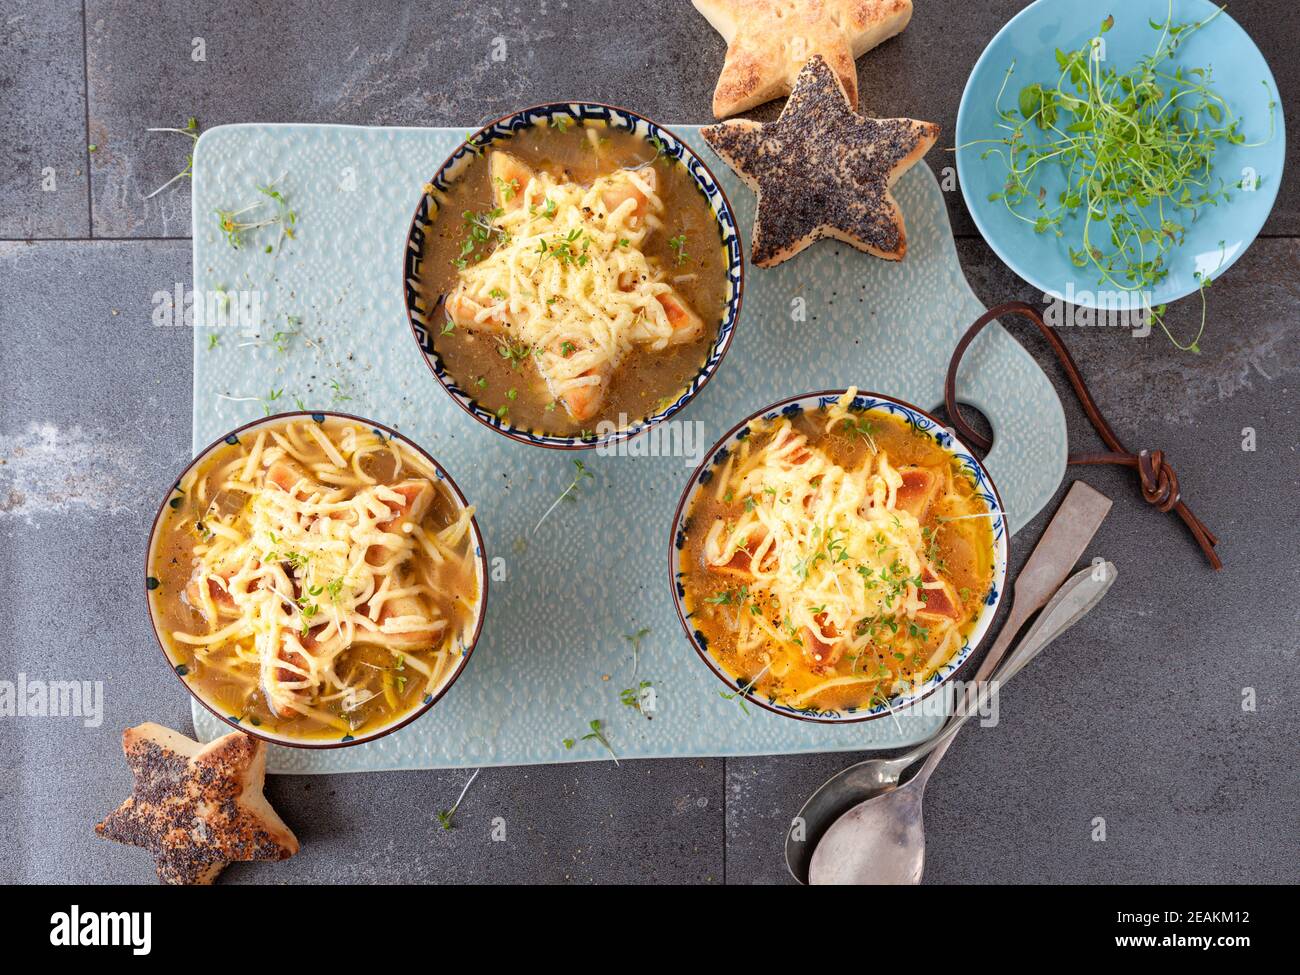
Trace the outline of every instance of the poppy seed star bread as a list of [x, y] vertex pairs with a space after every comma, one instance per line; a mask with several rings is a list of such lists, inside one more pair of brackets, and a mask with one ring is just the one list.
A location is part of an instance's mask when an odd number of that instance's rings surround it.
[[821, 237], [832, 237], [886, 260], [901, 260], [907, 251], [903, 216], [890, 191], [897, 178], [925, 154], [939, 135], [937, 124], [909, 119], [871, 119], [854, 112], [839, 78], [819, 55], [805, 66], [777, 122], [763, 123], [741, 120], [720, 123], [700, 130], [711, 146], [757, 193], [758, 203], [751, 253], [754, 265], [770, 268], [790, 258]]
[[237, 731], [204, 745], [166, 727], [148, 722], [123, 732], [123, 749], [135, 780], [132, 795], [95, 827], [98, 834], [107, 839], [148, 849], [154, 857], [159, 878], [166, 885], [209, 885], [230, 861], [283, 860], [298, 852], [298, 841], [264, 797], [266, 744]]

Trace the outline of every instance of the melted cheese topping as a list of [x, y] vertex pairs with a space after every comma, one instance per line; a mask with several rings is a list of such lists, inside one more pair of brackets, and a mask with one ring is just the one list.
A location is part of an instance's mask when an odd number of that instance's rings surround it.
[[[755, 452], [746, 440], [726, 462], [716, 489], [718, 498], [744, 503], [744, 512], [733, 521], [715, 520], [704, 539], [704, 560], [719, 572], [730, 572], [747, 584], [740, 592], [753, 611], [738, 613], [738, 650], [768, 647], [765, 659], [774, 676], [784, 676], [800, 655], [812, 669], [826, 672], [845, 655], [855, 660], [868, 646], [908, 628], [926, 608], [927, 593], [947, 586], [929, 570], [924, 532], [916, 516], [896, 505], [903, 478], [884, 452], [872, 449], [862, 466], [846, 471], [782, 418], [773, 426], [770, 438]], [[917, 677], [948, 658], [959, 636], [955, 621], [929, 615], [922, 626], [937, 630], [938, 646]], [[846, 674], [829, 678], [790, 700], [797, 707], [833, 685], [881, 680], [883, 674]], [[856, 390], [852, 390], [827, 409], [827, 430], [854, 420], [848, 409]]]
[[[361, 688], [370, 682], [340, 666], [350, 646], [361, 643], [385, 648], [431, 691], [449, 674], [453, 634], [435, 606], [433, 568], [448, 559], [461, 559], [473, 509], [464, 509], [453, 523], [435, 532], [422, 523], [438, 489], [428, 463], [404, 447], [349, 425], [336, 442], [313, 422], [260, 431], [249, 454], [228, 462], [214, 480], [222, 485], [210, 502], [208, 515], [195, 527], [201, 538], [193, 546], [194, 568], [185, 597], [209, 624], [205, 633], [172, 632], [173, 640], [198, 648], [232, 644], [238, 660], [255, 667], [259, 686], [274, 714], [301, 713], [346, 730], [349, 725], [312, 705], [339, 700], [345, 713], [382, 692]], [[387, 452], [394, 475], [386, 484], [367, 474], [362, 458]], [[179, 486], [183, 494], [196, 490], [196, 472]], [[407, 655], [437, 648], [434, 658]]]
[[[543, 172], [532, 172], [524, 186], [511, 186], [505, 193], [527, 204], [505, 207], [491, 222], [500, 242], [488, 257], [459, 271], [460, 287], [482, 308], [476, 314], [477, 323], [487, 325], [508, 321], [516, 339], [530, 348], [557, 396], [578, 387], [599, 384], [636, 344], [659, 350], [668, 346], [674, 329], [658, 296], [673, 293], [662, 272], [641, 251], [647, 235], [659, 228], [664, 207], [654, 188], [653, 171], [620, 170], [585, 187], [569, 182], [559, 182]], [[639, 200], [631, 193], [609, 193], [619, 189], [634, 189], [646, 202], [645, 218], [638, 216]], [[621, 196], [622, 200], [611, 209], [606, 199]]]

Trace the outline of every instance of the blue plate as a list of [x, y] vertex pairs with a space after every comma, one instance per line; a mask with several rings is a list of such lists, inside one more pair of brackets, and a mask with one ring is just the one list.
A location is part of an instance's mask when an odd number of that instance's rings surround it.
[[[993, 250], [1016, 273], [1049, 296], [1092, 308], [1117, 308], [1114, 286], [1100, 283], [1096, 269], [1075, 267], [1068, 248], [1081, 246], [1083, 218], [1074, 214], [1061, 225], [1065, 236], [1039, 232], [1010, 212], [1003, 201], [988, 199], [1004, 188], [1006, 168], [998, 157], [980, 158], [987, 146], [973, 143], [1005, 136], [995, 109], [1009, 66], [1015, 69], [1002, 94], [1001, 107], [1015, 109], [1020, 89], [1034, 82], [1055, 86], [1059, 73], [1054, 52], [1076, 50], [1098, 34], [1100, 22], [1112, 8], [1068, 0], [1038, 0], [1007, 23], [980, 56], [963, 93], [956, 126], [957, 166], [963, 196], [977, 226]], [[1269, 102], [1278, 98], [1277, 84], [1257, 47], [1226, 11], [1184, 40], [1173, 63], [1184, 68], [1213, 68], [1210, 85], [1241, 120], [1246, 143], [1265, 142], [1259, 147], [1221, 144], [1213, 159], [1214, 172], [1229, 183], [1258, 176], [1255, 190], [1233, 190], [1229, 203], [1203, 207], [1196, 221], [1189, 223], [1184, 243], [1168, 255], [1169, 275], [1150, 290], [1149, 305], [1171, 302], [1198, 290], [1197, 273], [1215, 278], [1235, 262], [1259, 233], [1272, 207], [1281, 182], [1286, 149], [1282, 105], [1272, 108], [1275, 129], [1269, 139]], [[1105, 62], [1123, 71], [1154, 50], [1161, 34], [1149, 25], [1168, 20], [1169, 0], [1128, 0], [1114, 9], [1114, 27], [1103, 36]], [[1173, 23], [1200, 22], [1217, 9], [1209, 0], [1177, 0], [1173, 4]], [[1066, 185], [1063, 172], [1053, 167], [1042, 182], [1050, 200]]]

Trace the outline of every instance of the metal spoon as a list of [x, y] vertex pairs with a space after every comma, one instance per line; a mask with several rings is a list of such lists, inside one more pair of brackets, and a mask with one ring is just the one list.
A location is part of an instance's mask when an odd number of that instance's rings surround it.
[[[813, 852], [809, 868], [811, 884], [862, 883], [919, 883], [924, 863], [924, 838], [921, 801], [928, 778], [962, 725], [978, 711], [972, 693], [959, 713], [934, 737], [904, 757], [909, 763], [927, 752], [930, 756], [914, 777], [901, 787], [894, 785], [854, 807], [833, 823]], [[996, 684], [1005, 682], [1099, 602], [1118, 575], [1113, 565], [1107, 561], [1078, 573], [1066, 583], [995, 677]]]
[[[896, 787], [903, 772], [955, 734], [965, 719], [950, 721], [932, 737], [920, 743], [904, 754], [893, 758], [866, 760], [838, 773], [821, 786], [806, 802], [797, 819], [806, 832], [819, 837], [835, 818], [869, 795]], [[1113, 582], [1118, 572], [1110, 562], [1103, 562], [1077, 573], [1066, 582], [1043, 610], [1038, 619], [994, 676], [994, 681], [999, 687], [1094, 606]], [[804, 857], [804, 869], [809, 858]]]
[[[1075, 482], [1035, 548], [1015, 584], [1012, 609], [998, 637], [975, 677], [976, 686], [988, 679], [1025, 621], [1057, 592], [1110, 508], [1111, 501], [1081, 482]], [[949, 740], [956, 730], [945, 727], [935, 738], [894, 759], [868, 759], [835, 775], [812, 795], [795, 818], [785, 840], [787, 866], [797, 882], [807, 882], [813, 849], [830, 824], [861, 800], [896, 787], [902, 773], [933, 748]], [[1075, 621], [1076, 617], [1041, 644], [1039, 649]], [[1035, 625], [1035, 631], [1045, 622], [1045, 616]]]

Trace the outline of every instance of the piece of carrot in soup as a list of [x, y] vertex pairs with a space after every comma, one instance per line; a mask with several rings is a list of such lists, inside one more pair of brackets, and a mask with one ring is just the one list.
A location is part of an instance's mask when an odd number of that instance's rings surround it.
[[[629, 200], [636, 201], [628, 224], [635, 226], [649, 211], [649, 197], [626, 173], [620, 172], [606, 179], [606, 186], [601, 191], [601, 201], [605, 205], [607, 213], [612, 214]], [[657, 188], [657, 177], [652, 166], [638, 172], [641, 180], [654, 192]]]
[[591, 419], [597, 414], [604, 400], [608, 376], [606, 370], [592, 369], [582, 373], [582, 377], [599, 377], [598, 383], [571, 387], [562, 394], [561, 399], [570, 417], [579, 422]]
[[917, 596], [924, 602], [925, 608], [917, 612], [916, 617], [930, 621], [937, 621], [946, 619], [955, 621], [961, 618], [962, 612], [954, 591], [950, 583], [940, 578], [927, 563], [922, 570], [922, 582], [929, 584], [940, 582], [942, 587], [921, 589]]
[[902, 478], [902, 485], [896, 490], [895, 507], [913, 514], [919, 522], [924, 519], [941, 485], [939, 476], [929, 469], [911, 466], [912, 467], [900, 467], [898, 471]]
[[[224, 611], [234, 611], [235, 607], [234, 599], [225, 587], [215, 578], [209, 576], [206, 580], [208, 592], [219, 615]], [[185, 597], [190, 607], [207, 619], [206, 604], [202, 597], [199, 578], [192, 576], [185, 587]], [[228, 580], [229, 576], [223, 576], [222, 579]]]
[[669, 341], [669, 345], [684, 344], [697, 340], [703, 336], [705, 328], [703, 319], [692, 310], [680, 297], [676, 291], [659, 294], [655, 297], [663, 308], [672, 331]]
[[807, 437], [794, 431], [792, 427], [786, 426], [774, 439], [769, 449], [784, 466], [793, 468], [802, 465], [813, 456], [807, 445]]
[[310, 661], [306, 657], [316, 648], [319, 633], [325, 629], [325, 624], [321, 624], [304, 633], [286, 631], [282, 632], [279, 645], [274, 654], [274, 664], [287, 664], [288, 666], [268, 666], [263, 671], [261, 687], [266, 704], [274, 716], [281, 718], [288, 717], [297, 710], [291, 705], [305, 703], [301, 688], [287, 686], [306, 680], [303, 672], [310, 673]]
[[400, 522], [407, 520], [419, 522], [427, 512], [433, 498], [433, 489], [429, 480], [413, 479], [391, 485], [390, 489], [402, 497], [402, 501], [396, 502], [389, 500], [385, 501], [393, 515], [390, 519], [380, 523], [378, 527], [384, 530], [389, 530]]
[[535, 187], [529, 192], [529, 185], [536, 174], [534, 169], [511, 153], [501, 150], [491, 150], [489, 154], [489, 170], [496, 205], [507, 212], [528, 204], [533, 206], [540, 201], [541, 191]]
[[[430, 648], [445, 628], [443, 621], [431, 621], [417, 629], [405, 632], [384, 632], [380, 629], [370, 629], [364, 626], [358, 628], [354, 636], [355, 642], [397, 650], [411, 651]], [[389, 620], [405, 617], [420, 617], [428, 620], [428, 611], [419, 597], [409, 594], [386, 598], [380, 606], [374, 622], [381, 629]], [[369, 603], [360, 608], [367, 617], [372, 614]]]
[[481, 329], [496, 330], [505, 324], [504, 316], [500, 312], [488, 310], [488, 306], [476, 301], [459, 288], [445, 297], [443, 304], [444, 312], [455, 326], [466, 329]]
[[[753, 561], [758, 549], [766, 539], [766, 533], [760, 528], [751, 530], [743, 545], [737, 548], [729, 560], [721, 564], [708, 564], [708, 568], [715, 573], [730, 576], [746, 582], [751, 581], [755, 578], [753, 570]], [[765, 564], [771, 563], [770, 555], [765, 560]]]
[[274, 462], [267, 471], [266, 479], [270, 483], [301, 500], [320, 490], [304, 468], [295, 461], [283, 458]]
[[[428, 480], [412, 479], [388, 486], [401, 497], [401, 501], [384, 500], [391, 513], [390, 517], [375, 524], [379, 530], [392, 533], [399, 533], [406, 522], [419, 523], [428, 511], [433, 498], [433, 487]], [[397, 550], [381, 543], [368, 547], [366, 559], [370, 565], [383, 565]]]
[[826, 616], [823, 612], [813, 617], [818, 629], [807, 627], [802, 628], [803, 652], [811, 668], [818, 671], [824, 671], [834, 666], [843, 654], [843, 641], [833, 643], [825, 641], [822, 637], [834, 638], [838, 635], [835, 626], [827, 621]]

